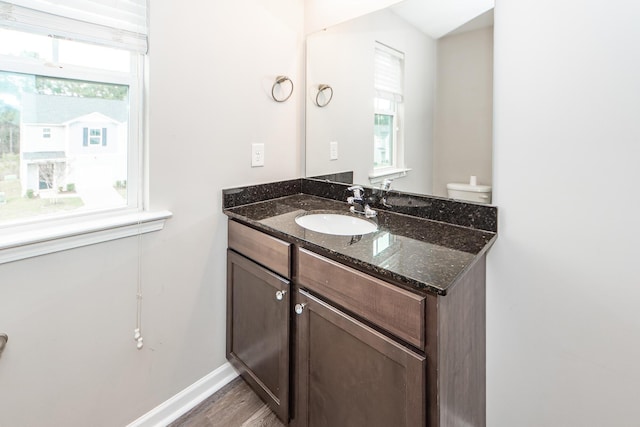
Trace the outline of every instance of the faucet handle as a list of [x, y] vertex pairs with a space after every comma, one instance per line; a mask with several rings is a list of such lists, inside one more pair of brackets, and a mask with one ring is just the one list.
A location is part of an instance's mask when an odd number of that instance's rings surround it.
[[347, 188], [348, 191], [353, 191], [355, 200], [356, 199], [362, 199], [362, 194], [364, 190], [362, 186], [358, 185], [354, 185]]
[[369, 218], [374, 217], [378, 214], [377, 213], [375, 210], [371, 209], [369, 205], [367, 205], [369, 204], [365, 205], [364, 210], [365, 217]]
[[385, 191], [389, 191], [391, 187], [392, 183], [393, 180], [388, 178], [384, 180], [381, 185], [381, 189]]

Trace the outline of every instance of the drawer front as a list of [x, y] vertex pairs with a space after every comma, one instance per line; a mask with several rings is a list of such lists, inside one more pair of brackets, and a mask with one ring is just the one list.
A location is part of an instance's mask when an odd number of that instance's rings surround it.
[[318, 255], [301, 248], [298, 255], [298, 280], [300, 285], [317, 292], [335, 303], [375, 324], [420, 349], [424, 349], [425, 339], [425, 298]]
[[281, 240], [246, 226], [234, 221], [229, 221], [228, 226], [228, 247], [242, 254], [258, 263], [287, 278], [291, 278], [290, 264], [290, 244]]

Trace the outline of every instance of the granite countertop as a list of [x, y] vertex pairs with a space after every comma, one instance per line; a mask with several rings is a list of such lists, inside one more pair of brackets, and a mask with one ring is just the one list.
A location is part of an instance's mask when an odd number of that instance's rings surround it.
[[496, 237], [496, 233], [377, 209], [378, 215], [371, 219], [379, 225], [376, 232], [360, 236], [338, 236], [310, 231], [299, 226], [294, 220], [297, 216], [315, 211], [332, 211], [349, 214], [349, 205], [345, 202], [304, 194], [294, 194], [223, 209], [224, 213], [231, 218], [327, 257], [378, 277], [388, 279], [405, 288], [420, 293], [428, 292], [446, 296], [447, 291], [467, 269], [489, 249]]

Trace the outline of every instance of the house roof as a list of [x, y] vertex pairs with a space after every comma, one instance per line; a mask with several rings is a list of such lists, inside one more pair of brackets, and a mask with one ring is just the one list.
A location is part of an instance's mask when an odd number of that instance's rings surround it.
[[101, 113], [94, 112], [89, 114], [77, 117], [64, 123], [65, 124], [70, 124], [76, 122], [91, 122], [106, 123], [104, 122], [118, 123], [118, 121], [111, 118]]
[[22, 105], [21, 122], [26, 123], [61, 124], [92, 113], [100, 113], [118, 122], [124, 122], [128, 120], [128, 102], [119, 100], [110, 100], [95, 98], [86, 98], [33, 94], [23, 94], [22, 101]]
[[64, 151], [46, 151], [41, 152], [26, 152], [22, 153], [23, 159], [28, 160], [42, 160], [59, 159], [63, 159], [66, 157]]

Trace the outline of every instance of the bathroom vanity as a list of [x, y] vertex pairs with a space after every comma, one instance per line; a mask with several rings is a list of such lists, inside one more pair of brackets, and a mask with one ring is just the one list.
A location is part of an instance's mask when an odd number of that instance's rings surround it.
[[[361, 235], [335, 235], [312, 231], [296, 224], [296, 217], [318, 212], [349, 213], [344, 185], [304, 179], [224, 191], [224, 212], [229, 216], [227, 290], [227, 358], [285, 424], [300, 426], [360, 425], [365, 426], [485, 426], [485, 255], [496, 237], [496, 208], [414, 195], [392, 194], [399, 207], [374, 205], [376, 231]], [[442, 221], [447, 214], [451, 222]]]

